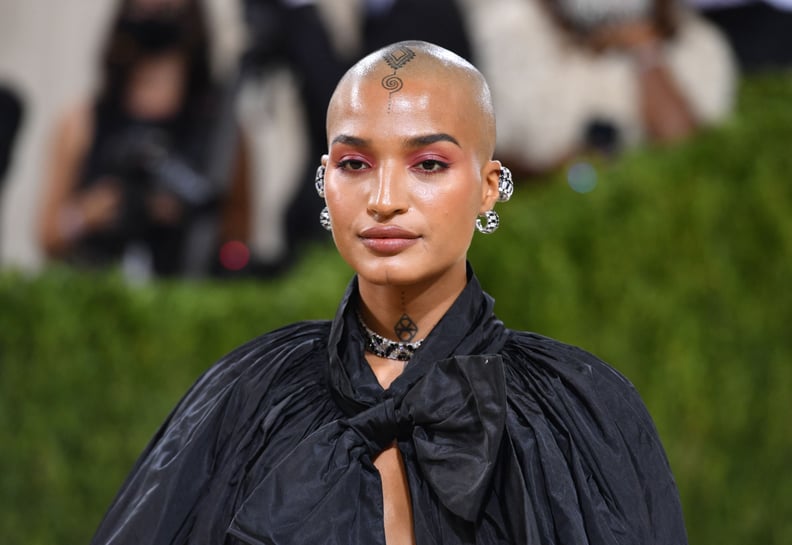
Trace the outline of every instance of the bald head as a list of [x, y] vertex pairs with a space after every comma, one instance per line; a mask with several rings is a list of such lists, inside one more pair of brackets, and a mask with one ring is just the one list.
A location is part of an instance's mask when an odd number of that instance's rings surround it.
[[355, 100], [361, 87], [375, 85], [379, 88], [388, 111], [396, 107], [401, 93], [419, 88], [438, 96], [440, 103], [443, 96], [460, 96], [465, 108], [459, 112], [475, 125], [480, 134], [481, 153], [488, 158], [492, 157], [495, 144], [495, 117], [489, 88], [481, 73], [468, 61], [448, 50], [430, 43], [421, 41], [404, 41], [387, 46], [364, 57], [345, 73], [333, 93], [328, 110], [328, 124], [346, 102]]

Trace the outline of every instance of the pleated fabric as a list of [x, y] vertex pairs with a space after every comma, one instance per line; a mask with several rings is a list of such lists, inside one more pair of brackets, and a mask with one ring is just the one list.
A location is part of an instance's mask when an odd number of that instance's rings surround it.
[[622, 375], [587, 352], [537, 334], [509, 330], [494, 316], [494, 305], [469, 268], [468, 285], [388, 390], [382, 390], [364, 358], [363, 337], [354, 314], [358, 303], [357, 279], [352, 280], [333, 321], [301, 322], [264, 335], [235, 350], [209, 369], [180, 401], [137, 461], [95, 534], [92, 544], [285, 544], [384, 545], [381, 483], [372, 459], [395, 439], [403, 456], [414, 514], [414, 528], [417, 544], [684, 545], [687, 541], [677, 488], [653, 423], [634, 387]]

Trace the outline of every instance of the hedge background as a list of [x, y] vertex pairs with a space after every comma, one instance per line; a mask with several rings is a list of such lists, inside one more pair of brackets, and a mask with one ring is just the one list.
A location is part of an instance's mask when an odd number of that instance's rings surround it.
[[[656, 421], [681, 490], [691, 544], [792, 544], [792, 432], [789, 415], [792, 408], [792, 191], [792, 75], [753, 76], [742, 85], [738, 110], [729, 123], [678, 146], [633, 153], [612, 164], [595, 163], [596, 187], [587, 194], [571, 190], [564, 173], [519, 186], [512, 202], [498, 206], [503, 225], [496, 235], [475, 237], [471, 260], [484, 286], [497, 299], [496, 312], [512, 327], [537, 331], [589, 349], [628, 375], [638, 387]], [[34, 276], [12, 271], [0, 272], [0, 538], [7, 545], [86, 544], [129, 468], [160, 422], [197, 375], [222, 354], [255, 335], [294, 320], [331, 317], [351, 273], [329, 245], [312, 249], [288, 277], [260, 281], [127, 284], [116, 274], [85, 275], [56, 267]]]

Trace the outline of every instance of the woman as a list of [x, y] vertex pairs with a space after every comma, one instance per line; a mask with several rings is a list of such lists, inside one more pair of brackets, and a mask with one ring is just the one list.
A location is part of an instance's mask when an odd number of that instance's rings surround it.
[[83, 266], [101, 267], [137, 259], [136, 269], [160, 275], [201, 275], [213, 270], [220, 242], [232, 240], [247, 240], [249, 232], [249, 191], [245, 156], [232, 133], [223, 138], [237, 156], [233, 166], [225, 163], [224, 145], [217, 146], [227, 112], [222, 110], [220, 94], [211, 79], [208, 33], [200, 0], [124, 0], [119, 6], [102, 59], [102, 82], [97, 100], [68, 112], [56, 129], [52, 156], [49, 162], [40, 226], [40, 242], [47, 256]]
[[488, 87], [476, 68], [451, 52], [424, 42], [399, 42], [364, 58], [343, 77], [331, 99], [327, 117], [328, 151], [317, 174], [317, 188], [328, 204], [321, 222], [331, 230], [340, 253], [356, 272], [333, 322], [301, 322], [264, 335], [230, 354], [207, 372], [186, 395], [139, 460], [100, 527], [93, 543], [408, 544], [443, 543], [685, 544], [686, 540], [677, 492], [654, 426], [632, 385], [612, 369], [584, 351], [537, 335], [509, 330], [493, 315], [493, 302], [480, 287], [465, 258], [475, 227], [487, 234], [497, 228], [496, 201], [509, 199], [512, 187], [509, 172], [493, 159], [495, 125]]

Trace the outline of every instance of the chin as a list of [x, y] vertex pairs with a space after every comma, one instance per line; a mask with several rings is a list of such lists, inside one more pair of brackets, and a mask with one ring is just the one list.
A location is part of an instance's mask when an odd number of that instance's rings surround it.
[[[380, 257], [371, 256], [349, 263], [363, 281], [376, 285], [385, 286], [408, 286], [437, 281], [454, 269], [454, 264], [444, 264], [439, 259], [422, 256], [419, 258], [403, 255]], [[465, 262], [463, 258], [460, 263], [463, 271]]]
[[360, 278], [369, 283], [377, 285], [407, 285], [414, 284], [420, 281], [422, 276], [420, 269], [414, 266], [410, 266], [401, 260], [388, 257], [386, 258], [374, 258], [359, 262], [353, 266]]

